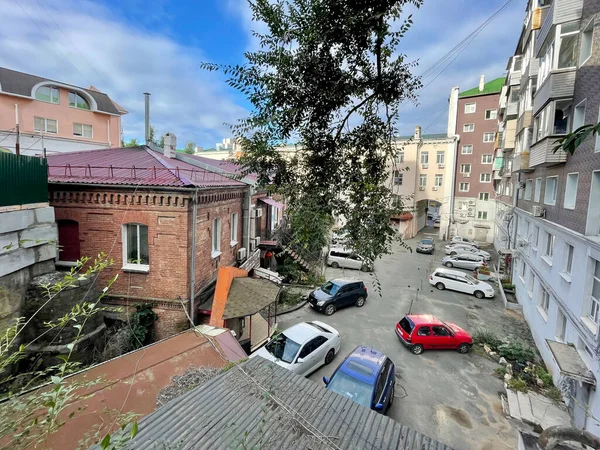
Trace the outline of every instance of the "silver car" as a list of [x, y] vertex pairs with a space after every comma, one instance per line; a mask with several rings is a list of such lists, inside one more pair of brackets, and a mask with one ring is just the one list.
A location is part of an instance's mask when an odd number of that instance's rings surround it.
[[451, 268], [459, 268], [471, 270], [474, 270], [482, 266], [486, 266], [487, 265], [483, 258], [480, 256], [475, 255], [471, 253], [463, 253], [452, 256], [448, 256], [443, 258], [442, 262], [446, 267]]
[[445, 254], [452, 256], [463, 253], [472, 254], [483, 257], [488, 262], [492, 256], [487, 252], [465, 244], [451, 244], [445, 246]]

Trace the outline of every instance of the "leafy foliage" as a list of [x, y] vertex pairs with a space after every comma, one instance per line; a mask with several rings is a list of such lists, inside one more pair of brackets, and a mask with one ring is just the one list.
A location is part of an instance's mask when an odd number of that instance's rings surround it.
[[533, 361], [535, 357], [534, 351], [529, 347], [520, 343], [516, 342], [515, 343], [503, 344], [498, 347], [498, 354], [506, 359], [510, 361], [514, 361], [522, 363]]
[[188, 141], [186, 144], [185, 149], [186, 150], [184, 150], [186, 154], [194, 154], [196, 145], [195, 142], [191, 141]]
[[137, 349], [143, 347], [147, 342], [151, 330], [154, 323], [158, 318], [158, 315], [153, 310], [151, 304], [138, 304], [136, 307], [136, 311], [131, 314], [130, 320], [130, 324], [132, 332], [131, 337], [131, 342], [130, 342], [132, 349]]
[[504, 343], [493, 333], [489, 331], [482, 329], [478, 329], [473, 333], [472, 337], [474, 344], [487, 345], [489, 346], [491, 350], [496, 351], [498, 350], [499, 346]]
[[520, 378], [511, 378], [507, 383], [509, 389], [520, 392], [526, 392], [528, 391], [528, 387], [527, 382]]
[[[412, 24], [411, 16], [403, 17], [402, 8], [407, 5], [421, 6], [423, 0], [372, 0], [368, 2], [300, 0], [257, 0], [250, 3], [254, 21], [264, 21], [269, 31], [265, 34], [254, 33], [260, 42], [261, 50], [246, 53], [246, 64], [230, 66], [203, 63], [202, 67], [209, 71], [219, 70], [228, 76], [228, 83], [247, 97], [253, 110], [250, 116], [231, 127], [243, 150], [241, 160], [247, 171], [257, 173], [260, 184], [272, 186], [288, 200], [294, 229], [293, 243], [301, 247], [318, 246], [326, 234], [321, 231], [330, 224], [333, 216], [343, 217], [350, 246], [369, 263], [389, 251], [395, 234], [390, 224], [390, 215], [398, 209], [393, 206], [389, 167], [398, 150], [395, 139], [398, 108], [402, 101], [414, 101], [422, 82], [410, 72], [416, 64], [408, 62], [398, 50], [400, 41]], [[298, 141], [298, 150], [293, 157], [284, 156], [276, 147], [291, 141]], [[318, 232], [311, 232], [311, 226], [317, 226]]]
[[589, 135], [600, 135], [600, 122], [595, 125], [591, 124], [584, 125], [578, 128], [578, 129], [558, 140], [556, 145], [553, 149], [554, 153], [561, 150], [570, 154], [573, 155], [575, 151]]

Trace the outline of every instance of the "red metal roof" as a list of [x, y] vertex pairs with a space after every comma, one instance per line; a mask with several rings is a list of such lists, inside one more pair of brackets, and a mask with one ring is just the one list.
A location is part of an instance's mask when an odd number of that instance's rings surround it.
[[[199, 156], [195, 155], [185, 155], [196, 159], [203, 163], [226, 171], [232, 173], [239, 175], [243, 174], [243, 166], [237, 163], [225, 160], [217, 160]], [[251, 180], [256, 181], [257, 177], [255, 173], [251, 173], [244, 176]]]
[[48, 156], [49, 183], [76, 183], [153, 186], [188, 187], [244, 186], [244, 183], [222, 174], [216, 173], [173, 158], [168, 158], [144, 146], [126, 148], [116, 148], [57, 154]]

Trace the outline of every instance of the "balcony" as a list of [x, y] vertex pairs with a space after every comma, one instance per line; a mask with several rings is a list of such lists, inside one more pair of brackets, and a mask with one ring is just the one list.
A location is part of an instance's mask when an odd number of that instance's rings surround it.
[[506, 109], [505, 118], [509, 119], [513, 119], [517, 118], [519, 105], [517, 101], [513, 102], [508, 102]]
[[520, 85], [521, 83], [521, 70], [517, 70], [515, 71], [511, 71], [509, 74], [509, 85], [511, 86]]
[[521, 172], [530, 172], [534, 170], [534, 168], [530, 166], [530, 152], [525, 152], [514, 156], [513, 159], [512, 171], [516, 173]]
[[538, 89], [534, 96], [533, 105], [533, 114], [535, 115], [552, 99], [572, 97], [573, 98], [576, 74], [576, 68], [569, 69], [562, 69], [558, 71], [554, 71], [546, 78]]
[[536, 43], [534, 51], [535, 57], [540, 57], [539, 53], [546, 39], [550, 33], [554, 31], [554, 26], [557, 24], [581, 19], [583, 7], [583, 0], [554, 0], [552, 5], [546, 11], [542, 10], [542, 16], [545, 12], [545, 17], [543, 17], [542, 25], [536, 37]]
[[556, 144], [556, 139], [552, 137], [547, 137], [534, 144], [531, 148], [529, 166], [533, 168], [540, 166], [541, 167], [549, 167], [565, 163], [567, 159], [567, 155], [564, 151], [560, 150], [555, 153], [554, 154], [553, 149]]
[[531, 127], [533, 122], [532, 117], [532, 111], [530, 110], [526, 110], [519, 118], [517, 121], [516, 130], [516, 134], [518, 134], [525, 128], [529, 128]]

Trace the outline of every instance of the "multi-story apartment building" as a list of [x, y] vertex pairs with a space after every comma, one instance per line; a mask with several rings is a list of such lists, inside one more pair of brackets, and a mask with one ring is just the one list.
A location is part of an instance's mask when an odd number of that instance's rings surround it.
[[[572, 156], [554, 149], [557, 139], [584, 124], [598, 123], [600, 116], [600, 0], [529, 0], [524, 24], [513, 61], [521, 60], [520, 70], [512, 63], [508, 79], [520, 72], [515, 149], [512, 156], [512, 180], [501, 183], [502, 213], [508, 226], [506, 240], [514, 250], [513, 276], [517, 297], [542, 356], [571, 411], [575, 425], [600, 436], [600, 395], [596, 388], [600, 368], [600, 138], [588, 137]], [[514, 197], [510, 200], [510, 189], [511, 182], [514, 186]]]
[[[450, 201], [452, 189], [452, 172], [454, 165], [454, 146], [455, 140], [444, 134], [421, 134], [421, 127], [417, 125], [413, 136], [406, 136], [398, 137], [396, 141], [398, 152], [395, 160], [389, 166], [390, 180], [394, 195], [402, 202], [404, 213], [393, 217], [392, 222], [405, 239], [416, 236], [417, 232], [427, 225], [427, 214], [439, 215], [442, 222], [448, 219], [450, 211]], [[441, 225], [440, 230], [440, 238], [448, 230]]]
[[498, 103], [501, 90], [505, 80], [502, 76], [486, 83], [483, 74], [478, 87], [461, 92], [457, 96], [454, 88], [450, 98], [450, 106], [448, 134], [458, 137], [456, 156], [455, 178], [452, 207], [453, 219], [450, 228], [450, 233], [485, 242], [492, 242], [494, 235], [494, 221], [495, 207], [493, 183], [493, 172], [496, 143]]
[[115, 102], [106, 94], [91, 86], [87, 89], [0, 67], [0, 147], [5, 148], [14, 153], [16, 148], [18, 130], [21, 153], [28, 155], [42, 154], [45, 147], [48, 154], [115, 147], [120, 145], [121, 137], [121, 116], [128, 112]]

